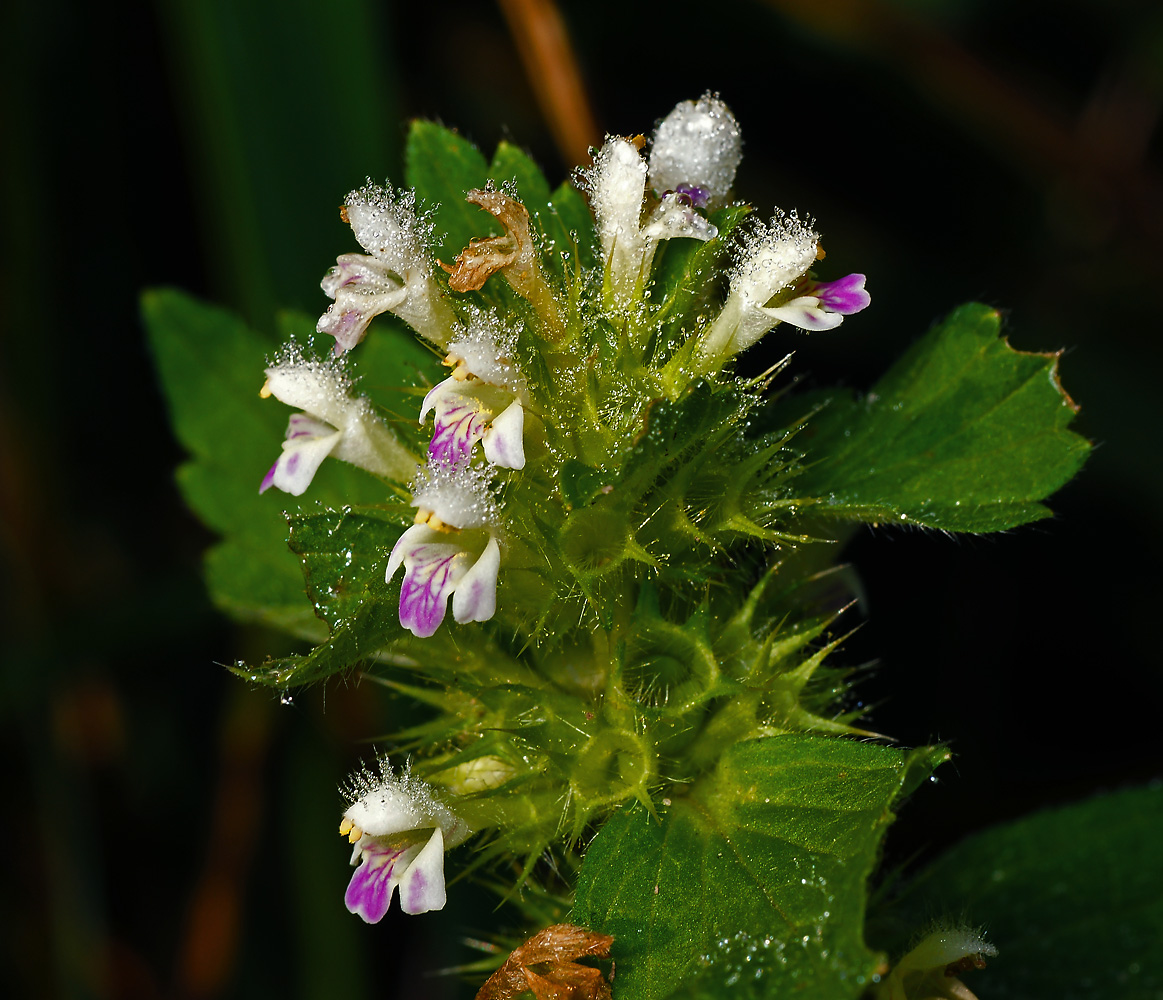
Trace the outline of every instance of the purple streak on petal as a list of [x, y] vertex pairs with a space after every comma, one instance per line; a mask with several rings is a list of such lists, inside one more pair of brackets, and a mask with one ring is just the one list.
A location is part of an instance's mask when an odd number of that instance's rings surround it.
[[297, 413], [290, 416], [286, 437], [287, 441], [303, 437], [318, 437], [321, 429], [320, 423], [304, 413]]
[[400, 852], [394, 852], [389, 855], [368, 852], [352, 877], [345, 893], [345, 903], [348, 911], [360, 916], [366, 923], [377, 923], [385, 916], [389, 908], [394, 887], [392, 876], [395, 861]]
[[707, 191], [695, 185], [681, 184], [675, 187], [676, 193], [683, 194], [687, 196], [696, 207], [705, 208], [709, 197]]
[[438, 404], [433, 437], [429, 446], [429, 454], [434, 461], [447, 466], [455, 466], [465, 464], [471, 456], [472, 447], [485, 433], [488, 414], [479, 410], [470, 402], [461, 400], [444, 407]]
[[272, 486], [276, 470], [278, 466], [278, 460], [275, 461], [264, 477], [260, 485], [259, 494], [263, 493]]
[[300, 458], [301, 457], [299, 452], [294, 452], [288, 457], [285, 468], [286, 472], [288, 476], [293, 476], [299, 464]]
[[808, 293], [818, 297], [822, 305], [827, 311], [847, 315], [851, 315], [865, 309], [870, 303], [870, 297], [864, 288], [866, 277], [862, 274], [851, 274], [831, 282], [815, 283]]
[[346, 262], [337, 266], [338, 287], [343, 287], [362, 282], [366, 279], [366, 275], [358, 268]]
[[451, 577], [456, 568], [456, 560], [465, 554], [458, 551], [448, 555], [446, 546], [430, 546], [420, 545], [406, 562], [406, 571], [401, 587], [399, 609], [401, 625], [413, 632], [417, 637], [426, 638], [434, 634], [446, 614], [448, 597], [452, 586]]
[[423, 912], [425, 897], [428, 891], [428, 881], [426, 873], [421, 869], [413, 867], [408, 880], [409, 886], [407, 906], [402, 898], [400, 907], [409, 913]]
[[362, 340], [372, 316], [359, 309], [345, 309], [337, 313], [338, 304], [329, 307], [317, 323], [317, 332], [329, 334], [335, 337], [334, 354], [339, 355], [354, 347]]

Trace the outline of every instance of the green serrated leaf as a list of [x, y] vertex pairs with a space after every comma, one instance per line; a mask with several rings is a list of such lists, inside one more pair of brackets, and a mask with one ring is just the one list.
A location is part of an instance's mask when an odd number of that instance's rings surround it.
[[366, 599], [374, 599], [383, 580], [384, 566], [391, 549], [411, 520], [410, 511], [393, 513], [378, 509], [350, 507], [291, 517], [289, 547], [301, 560], [308, 594], [318, 615], [334, 629], [352, 619]]
[[[586, 200], [570, 182], [564, 182], [552, 193], [550, 205], [552, 214], [556, 219], [560, 232], [554, 233], [547, 224], [545, 233], [556, 242], [559, 252], [574, 253], [571, 247], [576, 246], [576, 252], [582, 267], [588, 268], [594, 265], [596, 250], [596, 239], [593, 218]], [[569, 260], [562, 263], [568, 265]]]
[[880, 840], [893, 815], [891, 808], [903, 791], [949, 755], [938, 747], [907, 751], [819, 736], [786, 735], [741, 743], [726, 752], [717, 768], [663, 813], [660, 822], [637, 807], [611, 818], [591, 843], [581, 868], [572, 920], [615, 937], [615, 1000], [656, 1000], [677, 995], [844, 1000], [866, 989], [878, 957], [862, 942], [866, 881], [875, 863]]
[[[176, 290], [151, 290], [143, 295], [143, 315], [178, 439], [192, 456], [179, 470], [177, 478], [186, 501], [198, 516], [225, 539], [207, 554], [207, 583], [214, 601], [223, 610], [242, 620], [260, 621], [316, 641], [320, 637], [297, 560], [287, 547], [287, 511], [299, 512], [298, 500], [273, 490], [261, 496], [257, 490], [263, 475], [277, 456], [291, 411], [277, 400], [258, 397], [267, 357], [278, 346], [274, 340], [252, 330], [227, 311], [212, 307]], [[384, 486], [362, 470], [334, 461], [324, 463], [302, 502], [310, 509], [322, 503], [369, 503], [386, 498]]]
[[965, 976], [970, 989], [993, 1000], [1154, 1000], [1163, 994], [1163, 854], [1159, 844], [1163, 821], [1163, 786], [1156, 785], [1103, 796], [1069, 807], [1047, 811], [972, 836], [945, 854], [915, 879], [894, 904], [871, 925], [875, 942], [892, 951], [894, 960], [909, 947], [909, 938], [936, 919], [984, 926], [988, 940], [1000, 950], [985, 969]]
[[808, 465], [796, 486], [803, 495], [821, 497], [818, 513], [859, 520], [909, 523], [955, 531], [995, 532], [1049, 515], [1041, 502], [1075, 474], [1089, 452], [1089, 442], [1067, 428], [1077, 409], [1058, 383], [1057, 354], [1018, 353], [999, 337], [1000, 319], [998, 312], [979, 303], [960, 307], [913, 347], [865, 397], [835, 396], [809, 423], [800, 440], [808, 450]]
[[489, 175], [489, 167], [480, 151], [467, 139], [433, 122], [418, 120], [412, 123], [406, 146], [406, 182], [430, 208], [434, 208], [437, 234], [441, 239], [436, 254], [449, 263], [466, 247], [472, 238], [498, 235], [502, 229], [490, 214], [465, 201], [466, 191], [484, 186]]
[[488, 177], [496, 182], [498, 186], [511, 182], [515, 184], [519, 198], [532, 216], [547, 211], [550, 198], [550, 190], [548, 182], [535, 162], [517, 146], [503, 140], [498, 146], [488, 170]]

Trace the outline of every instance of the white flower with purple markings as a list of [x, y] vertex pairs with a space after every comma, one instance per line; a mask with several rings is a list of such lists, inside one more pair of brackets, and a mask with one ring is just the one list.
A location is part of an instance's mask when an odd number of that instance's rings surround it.
[[406, 481], [415, 470], [416, 458], [401, 445], [365, 397], [352, 395], [353, 383], [336, 361], [306, 360], [296, 346], [290, 345], [265, 372], [267, 378], [260, 394], [265, 398], [271, 396], [302, 411], [291, 415], [281, 454], [261, 482], [260, 493], [273, 486], [296, 497], [306, 491], [325, 457], [332, 456], [382, 477]]
[[338, 832], [353, 844], [351, 863], [358, 866], [349, 883], [344, 899], [348, 910], [369, 923], [377, 923], [387, 914], [394, 892], [399, 889], [399, 904], [404, 913], [415, 914], [443, 908], [447, 900], [444, 876], [444, 851], [465, 841], [472, 831], [436, 797], [428, 784], [412, 776], [406, 767], [398, 776], [385, 758], [379, 759], [377, 773], [366, 767], [353, 778], [343, 792], [351, 803], [345, 812]]
[[751, 346], [782, 321], [808, 331], [833, 329], [841, 324], [844, 317], [863, 310], [871, 300], [864, 288], [865, 275], [853, 274], [826, 284], [815, 281], [809, 269], [822, 255], [818, 233], [794, 213], [777, 212], [769, 224], [759, 223], [743, 240], [736, 264], [729, 274], [729, 292], [722, 311], [700, 341], [699, 352], [709, 368], [719, 367], [727, 358]]
[[495, 337], [492, 330], [496, 320], [480, 312], [470, 322], [467, 336], [451, 344], [444, 361], [453, 368], [452, 375], [432, 388], [423, 401], [420, 418], [422, 424], [430, 412], [435, 411], [435, 428], [428, 451], [433, 463], [451, 466], [464, 465], [470, 461], [473, 446], [480, 440], [487, 461], [499, 467], [521, 469], [525, 465], [524, 437], [526, 385], [511, 358], [512, 338]]
[[400, 567], [404, 568], [399, 604], [400, 624], [422, 639], [433, 635], [442, 622], [451, 596], [454, 621], [461, 623], [490, 620], [495, 612], [497, 579], [502, 555], [495, 532], [498, 516], [496, 500], [489, 487], [490, 472], [476, 467], [433, 464], [419, 476], [413, 487], [413, 506], [418, 507], [416, 522], [404, 532], [391, 551], [384, 578], [390, 581]]
[[342, 214], [367, 254], [342, 254], [320, 284], [326, 294], [335, 300], [318, 322], [316, 331], [334, 336], [336, 355], [351, 349], [362, 340], [373, 317], [391, 311], [427, 339], [442, 346], [451, 341], [460, 326], [439, 285], [434, 281], [431, 251], [433, 222], [426, 216], [417, 214], [414, 191], [395, 192], [370, 181], [347, 196]]

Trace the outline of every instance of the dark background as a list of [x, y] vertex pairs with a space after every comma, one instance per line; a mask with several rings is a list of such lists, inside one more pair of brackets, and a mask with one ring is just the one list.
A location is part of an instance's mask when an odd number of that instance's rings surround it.
[[[172, 284], [233, 307], [266, 329], [277, 305], [322, 310], [318, 279], [337, 253], [352, 249], [334, 206], [368, 174], [401, 180], [401, 145], [410, 116], [436, 117], [490, 150], [504, 136], [528, 147], [554, 181], [567, 175], [503, 16], [493, 4], [190, 0], [102, 4], [68, 1], [8, 4], [3, 12], [3, 363], [0, 369], [0, 542], [4, 552], [2, 721], [7, 872], [0, 890], [0, 956], [16, 997], [401, 997], [454, 995], [455, 980], [419, 980], [419, 970], [472, 960], [459, 939], [505, 924], [478, 889], [469, 908], [368, 928], [342, 910], [347, 856], [333, 829], [341, 806], [333, 788], [390, 718], [375, 690], [341, 683], [297, 696], [289, 706], [228, 676], [219, 664], [287, 648], [286, 639], [235, 626], [214, 613], [200, 583], [200, 553], [211, 540], [183, 507], [171, 477], [183, 454], [171, 436], [136, 312], [142, 287]], [[1086, 468], [1052, 502], [1056, 518], [998, 536], [953, 538], [930, 532], [864, 531], [850, 547], [870, 617], [842, 655], [878, 665], [862, 687], [872, 727], [910, 745], [947, 738], [958, 758], [909, 804], [889, 839], [889, 860], [936, 850], [989, 823], [1159, 775], [1157, 629], [1163, 464], [1158, 460], [1163, 260], [1163, 197], [1158, 120], [1163, 96], [1163, 8], [1151, 0], [734, 0], [653, 5], [597, 0], [563, 7], [599, 127], [624, 134], [645, 131], [678, 100], [718, 89], [741, 121], [747, 146], [736, 190], [759, 205], [806, 209], [818, 217], [835, 275], [865, 270], [874, 306], [832, 334], [794, 338], [798, 366], [816, 383], [867, 387], [906, 346], [954, 304], [973, 298], [1004, 308], [1016, 348], [1063, 349], [1062, 382], [1083, 408], [1074, 426], [1098, 444]]]

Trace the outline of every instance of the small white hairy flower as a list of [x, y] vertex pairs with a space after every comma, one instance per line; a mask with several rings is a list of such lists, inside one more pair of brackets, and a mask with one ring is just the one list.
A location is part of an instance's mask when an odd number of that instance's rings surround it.
[[429, 216], [417, 214], [414, 191], [395, 192], [370, 181], [347, 196], [342, 214], [368, 255], [342, 254], [320, 284], [326, 294], [336, 301], [318, 321], [317, 331], [336, 337], [335, 354], [349, 350], [363, 339], [371, 319], [383, 312], [392, 312], [427, 339], [444, 347], [460, 327], [438, 284], [433, 279], [431, 252], [433, 225]]
[[660, 123], [655, 132], [649, 160], [649, 179], [654, 191], [660, 195], [672, 191], [688, 195], [696, 206], [713, 210], [725, 204], [742, 156], [742, 138], [739, 126], [729, 108], [717, 95], [707, 92], [698, 101], [681, 101]]
[[589, 194], [610, 289], [615, 305], [625, 309], [637, 301], [649, 277], [651, 264], [659, 242], [663, 239], [682, 237], [708, 240], [717, 235], [717, 229], [695, 210], [689, 195], [670, 193], [656, 206], [643, 226], [642, 215], [648, 168], [636, 145], [628, 139], [610, 136], [597, 154], [593, 166], [580, 174], [580, 182]]
[[415, 458], [398, 441], [365, 397], [353, 395], [353, 384], [337, 362], [306, 360], [295, 345], [288, 345], [265, 372], [267, 378], [260, 394], [265, 397], [273, 396], [283, 402], [302, 411], [291, 416], [281, 454], [262, 481], [260, 493], [272, 486], [292, 495], [301, 495], [308, 487], [322, 462], [329, 455], [383, 477], [405, 482], [415, 470]]
[[443, 908], [446, 901], [443, 862], [444, 850], [462, 843], [470, 834], [469, 827], [437, 798], [428, 784], [412, 776], [407, 768], [397, 776], [385, 757], [378, 760], [378, 773], [366, 768], [354, 776], [343, 792], [350, 802], [338, 831], [353, 843], [352, 864], [358, 866], [344, 895], [347, 909], [369, 923], [377, 923], [387, 913], [395, 889], [398, 885], [402, 911], [415, 914]]
[[956, 1000], [976, 1000], [975, 994], [957, 978], [958, 974], [985, 967], [984, 956], [992, 957], [998, 954], [997, 947], [985, 941], [982, 930], [965, 927], [938, 927], [929, 933], [897, 963], [889, 975], [876, 987], [876, 1000], [924, 1000], [935, 997], [952, 998]]
[[855, 274], [830, 282], [816, 282], [809, 270], [820, 256], [819, 234], [795, 214], [777, 211], [769, 224], [759, 223], [742, 241], [735, 266], [729, 273], [729, 293], [722, 311], [700, 340], [699, 353], [707, 370], [715, 370], [733, 355], [751, 346], [782, 321], [807, 331], [829, 330], [841, 325], [843, 318], [867, 307], [870, 299], [864, 288], [864, 275]]

